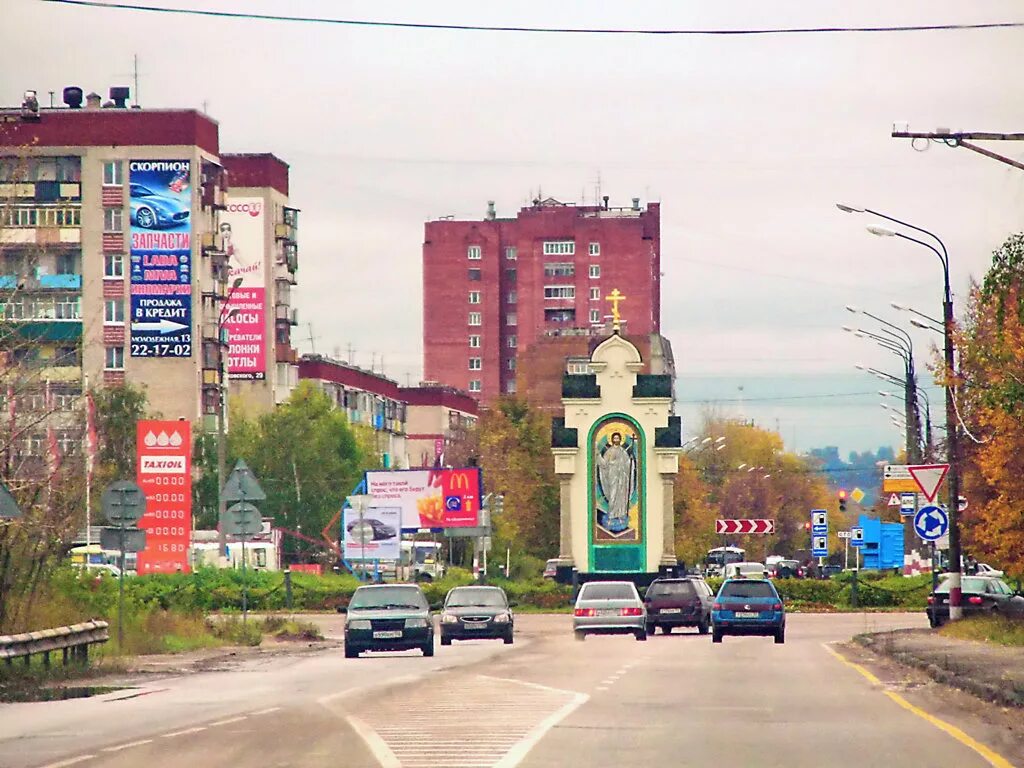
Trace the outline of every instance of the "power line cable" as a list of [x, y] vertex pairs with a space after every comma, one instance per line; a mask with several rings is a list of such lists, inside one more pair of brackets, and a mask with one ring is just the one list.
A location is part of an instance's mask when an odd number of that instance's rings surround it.
[[102, 2], [98, 0], [38, 0], [48, 3], [96, 8], [260, 21], [272, 21], [422, 30], [566, 34], [677, 36], [739, 36], [848, 33], [891, 33], [1011, 29], [1024, 27], [1024, 22], [997, 22], [966, 24], [928, 24], [881, 26], [839, 26], [726, 29], [717, 28], [669, 29], [539, 27], [488, 25], [424, 23], [364, 20], [222, 11], [196, 8], [174, 8], [128, 3]]

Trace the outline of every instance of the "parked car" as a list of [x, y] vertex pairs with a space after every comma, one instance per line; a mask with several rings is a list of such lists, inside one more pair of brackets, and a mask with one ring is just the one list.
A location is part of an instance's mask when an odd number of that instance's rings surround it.
[[1004, 571], [996, 569], [989, 565], [984, 563], [976, 563], [976, 575], [1000, 578], [1004, 577]]
[[709, 630], [711, 609], [714, 594], [701, 577], [687, 577], [685, 578], [661, 579], [654, 580], [646, 591], [644, 599], [647, 614], [646, 621], [646, 630], [648, 634], [653, 634], [659, 626], [664, 634], [669, 634], [674, 627], [688, 626], [697, 628], [700, 634], [707, 634]]
[[834, 576], [843, 572], [842, 566], [836, 565], [825, 564], [820, 570], [820, 578], [825, 579], [831, 578]]
[[338, 610], [346, 614], [344, 651], [346, 658], [356, 658], [364, 651], [401, 651], [420, 648], [424, 656], [434, 656], [434, 629], [429, 604], [421, 588], [416, 584], [392, 585], [369, 585], [358, 587], [353, 594], [348, 605]]
[[557, 568], [559, 561], [558, 559], [550, 559], [546, 561], [542, 577], [554, 579], [557, 574]]
[[736, 563], [730, 563], [725, 566], [724, 573], [724, 578], [768, 578], [768, 570], [764, 564], [753, 562], [738, 562]]
[[785, 612], [783, 602], [772, 582], [760, 579], [727, 579], [721, 586], [712, 607], [712, 638], [714, 643], [721, 643], [724, 635], [772, 635], [778, 645], [785, 642]]
[[645, 606], [634, 584], [627, 581], [586, 582], [578, 594], [574, 609], [573, 626], [575, 638], [582, 641], [587, 634], [633, 634], [637, 641], [647, 641]]
[[484, 586], [463, 586], [450, 589], [445, 599], [440, 618], [441, 646], [451, 645], [452, 640], [478, 639], [482, 638], [501, 639], [507, 644], [513, 644], [514, 617], [505, 592], [500, 587]]
[[[1024, 595], [1011, 589], [1002, 579], [986, 576], [964, 576], [961, 582], [962, 595], [961, 604], [965, 616], [976, 615], [1000, 615], [1011, 618], [1024, 620]], [[936, 589], [927, 599], [926, 611], [930, 626], [937, 627], [949, 620], [949, 591], [950, 577], [946, 575]]]
[[786, 559], [778, 561], [769, 567], [769, 576], [773, 578], [804, 578], [805, 574], [804, 570], [798, 560]]

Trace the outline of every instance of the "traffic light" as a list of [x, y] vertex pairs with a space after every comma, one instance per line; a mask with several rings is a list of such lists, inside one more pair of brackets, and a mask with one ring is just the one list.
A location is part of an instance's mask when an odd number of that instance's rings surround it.
[[811, 532], [812, 526], [811, 521], [810, 523], [809, 521], [804, 523], [804, 529], [808, 534]]
[[838, 491], [839, 507], [839, 512], [845, 512], [846, 510], [847, 493], [845, 489], [841, 489]]

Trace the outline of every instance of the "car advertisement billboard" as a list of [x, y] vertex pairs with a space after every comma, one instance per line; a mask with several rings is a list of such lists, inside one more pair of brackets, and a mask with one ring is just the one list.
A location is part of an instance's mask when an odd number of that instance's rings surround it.
[[438, 529], [460, 527], [474, 527], [479, 525], [479, 512], [482, 501], [482, 478], [480, 468], [468, 468], [383, 471], [366, 472], [366, 493], [372, 497], [372, 505], [395, 505], [401, 508], [401, 526], [403, 530]]
[[345, 509], [343, 519], [344, 541], [344, 555], [347, 560], [397, 560], [400, 556], [400, 537], [402, 510], [400, 506], [370, 506], [364, 513], [361, 520], [359, 513], [351, 508]]
[[231, 198], [220, 217], [220, 233], [223, 239], [223, 246], [229, 257], [231, 285], [239, 277], [242, 281], [238, 287], [232, 289], [225, 311], [228, 318], [224, 323], [229, 341], [228, 372], [230, 379], [265, 380], [266, 374], [266, 301], [264, 252], [265, 240], [266, 204], [259, 198]]
[[161, 421], [147, 420], [137, 422], [137, 482], [146, 496], [146, 512], [137, 525], [146, 531], [146, 548], [138, 553], [137, 570], [138, 574], [188, 572], [191, 524], [191, 435], [189, 421]]
[[129, 161], [130, 211], [130, 315], [131, 357], [179, 358], [192, 356], [192, 293], [191, 216], [192, 202], [191, 163], [187, 160]]

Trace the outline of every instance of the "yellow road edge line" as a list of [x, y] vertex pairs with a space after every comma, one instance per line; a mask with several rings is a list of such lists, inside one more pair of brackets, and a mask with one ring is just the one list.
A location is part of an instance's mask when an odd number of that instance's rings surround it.
[[[916, 715], [977, 753], [995, 768], [1014, 768], [1013, 764], [985, 745], [974, 739], [955, 726], [931, 714], [909, 702], [899, 694], [885, 689], [885, 695], [901, 707]], [[863, 666], [847, 659], [828, 644], [822, 644], [825, 649], [834, 657], [843, 664], [856, 670], [874, 685], [883, 686], [883, 682]]]

